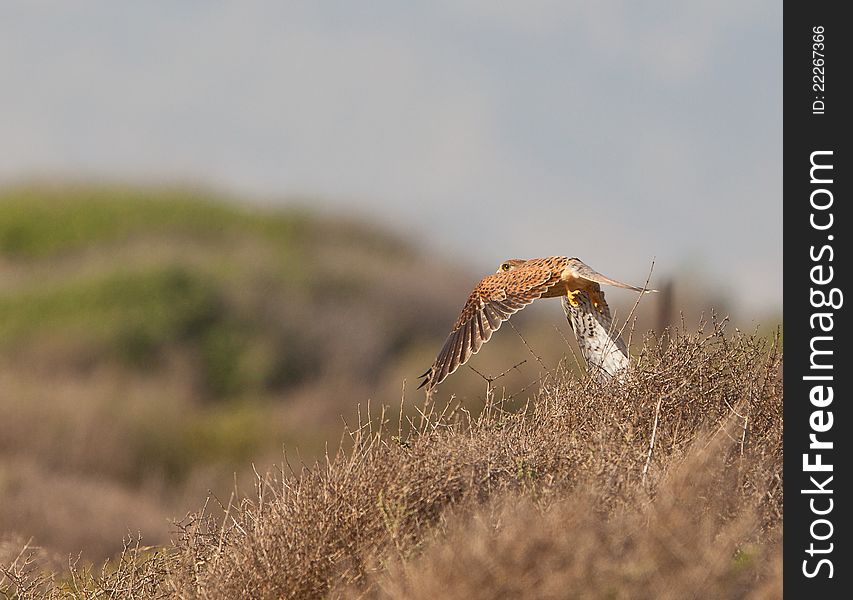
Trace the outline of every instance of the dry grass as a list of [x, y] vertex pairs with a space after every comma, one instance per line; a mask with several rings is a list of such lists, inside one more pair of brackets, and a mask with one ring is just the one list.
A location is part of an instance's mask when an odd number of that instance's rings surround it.
[[475, 419], [462, 410], [429, 407], [407, 435], [394, 422], [398, 409], [372, 410], [336, 455], [313, 467], [296, 467], [258, 478], [256, 492], [216, 508], [214, 500], [178, 525], [172, 546], [155, 551], [129, 544], [122, 557], [99, 572], [80, 567], [55, 575], [39, 569], [37, 553], [25, 552], [3, 571], [5, 594], [22, 598], [86, 597], [275, 598], [561, 598], [778, 598], [781, 584], [782, 442], [781, 356], [776, 345], [747, 335], [726, 336], [716, 325], [709, 334], [674, 335], [666, 345], [647, 339], [635, 378], [624, 385], [598, 385], [557, 372], [544, 382], [537, 398], [522, 412], [509, 413], [493, 402]]
[[[194, 510], [208, 490], [227, 497], [235, 471], [250, 477], [252, 463], [263, 473], [280, 460], [282, 447], [312, 462], [341, 439], [341, 415], [353, 422], [357, 403], [371, 397], [385, 403], [399, 395], [401, 379], [412, 379], [430, 364], [478, 275], [428, 255], [398, 237], [367, 224], [318, 215], [288, 205], [278, 210], [252, 208], [202, 190], [50, 185], [0, 189], [0, 539], [21, 535], [53, 554], [73, 554], [98, 563], [115, 554], [124, 533], [141, 531], [148, 544], [168, 539], [168, 517]], [[496, 394], [508, 398], [503, 407], [516, 409], [538, 390], [540, 378], [568, 353], [563, 337], [571, 337], [557, 301], [539, 303], [516, 315], [468, 365], [489, 376], [511, 370], [494, 385]], [[483, 381], [466, 367], [441, 386], [475, 414], [483, 405]], [[687, 283], [690, 294], [678, 292], [668, 303], [694, 316], [711, 303], [725, 311], [718, 297]], [[657, 317], [664, 293], [645, 299], [637, 311], [641, 331], [664, 322]], [[607, 294], [621, 324], [634, 295], [615, 290]], [[43, 509], [58, 495], [64, 508], [43, 517]], [[406, 415], [415, 414], [412, 402], [406, 402]], [[105, 515], [91, 524], [91, 514]]]

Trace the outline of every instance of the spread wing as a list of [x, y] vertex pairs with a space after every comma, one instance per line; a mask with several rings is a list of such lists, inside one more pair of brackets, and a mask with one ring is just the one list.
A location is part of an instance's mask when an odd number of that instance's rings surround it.
[[576, 277], [589, 280], [601, 284], [605, 284], [627, 289], [634, 291], [649, 293], [655, 292], [658, 290], [647, 289], [620, 282], [607, 277], [599, 273], [577, 258], [569, 258], [566, 262], [566, 268]]
[[470, 295], [434, 363], [421, 377], [425, 378], [418, 387], [428, 386], [430, 390], [464, 364], [487, 342], [504, 321], [539, 297], [552, 286], [559, 282], [559, 273], [543, 266], [519, 268], [508, 272], [491, 275], [483, 278]]

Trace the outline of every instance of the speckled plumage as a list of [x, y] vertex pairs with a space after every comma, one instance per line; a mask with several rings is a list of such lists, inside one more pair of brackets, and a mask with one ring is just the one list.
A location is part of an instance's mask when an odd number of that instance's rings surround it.
[[586, 292], [581, 291], [575, 298], [575, 304], [569, 302], [567, 297], [563, 298], [562, 305], [568, 321], [575, 335], [581, 354], [586, 362], [589, 376], [596, 381], [603, 381], [613, 377], [621, 378], [629, 366], [628, 349], [612, 319], [609, 307], [604, 299], [604, 292], [600, 292], [601, 303], [596, 307]]
[[[580, 306], [576, 299], [580, 292], [585, 292], [584, 296], [591, 304], [591, 310], [609, 318], [609, 309], [599, 288], [602, 283], [642, 292], [643, 289], [608, 278], [597, 272], [577, 258], [560, 256], [526, 260], [520, 259], [510, 259], [501, 264], [496, 273], [483, 278], [470, 294], [434, 363], [423, 376], [421, 387], [433, 388], [471, 358], [503, 323], [514, 314], [538, 298], [564, 297], [572, 308]], [[598, 346], [604, 347], [604, 342], [592, 340]]]

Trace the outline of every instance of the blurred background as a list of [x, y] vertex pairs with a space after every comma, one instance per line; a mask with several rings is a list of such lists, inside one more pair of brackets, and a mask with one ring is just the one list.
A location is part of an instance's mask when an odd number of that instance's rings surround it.
[[[669, 291], [640, 303], [635, 338], [681, 318], [692, 324], [713, 309], [744, 329], [772, 330], [781, 320], [781, 4], [774, 2], [492, 2], [473, 0], [426, 2], [64, 2], [11, 0], [0, 4], [0, 545], [29, 539], [60, 556], [81, 552], [85, 560], [102, 560], [120, 549], [123, 534], [140, 532], [148, 545], [168, 540], [169, 521], [199, 507], [210, 489], [226, 502], [233, 485], [251, 487], [253, 466], [262, 473], [287, 455], [308, 464], [336, 445], [368, 401], [414, 412], [416, 377], [431, 363], [472, 284], [506, 258], [574, 254], [612, 278], [642, 284], [655, 258], [652, 285]], [[491, 376], [524, 362], [499, 382], [500, 393], [520, 403], [533, 394], [539, 377], [563, 360], [576, 367], [559, 301], [536, 303], [504, 329], [470, 365]], [[486, 384], [474, 371], [463, 368], [440, 388], [473, 411], [482, 404]], [[615, 289], [607, 294], [618, 315], [626, 316], [636, 297]]]

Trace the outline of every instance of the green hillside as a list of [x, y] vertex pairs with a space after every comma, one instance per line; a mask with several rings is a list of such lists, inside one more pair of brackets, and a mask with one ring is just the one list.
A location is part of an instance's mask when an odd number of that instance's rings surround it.
[[[231, 486], [234, 470], [249, 469], [252, 461], [273, 462], [285, 447], [313, 457], [339, 438], [342, 415], [355, 415], [356, 405], [384, 385], [399, 385], [399, 373], [419, 368], [455, 309], [446, 287], [431, 288], [424, 277], [466, 283], [468, 279], [431, 263], [403, 241], [354, 219], [316, 217], [303, 208], [259, 209], [198, 190], [70, 186], [33, 186], [0, 191], [0, 413], [0, 530], [47, 534], [44, 543], [67, 538], [61, 528], [36, 525], [32, 532], [11, 507], [10, 485], [34, 493], [56, 473], [145, 495], [163, 511], [160, 537], [184, 494]], [[344, 381], [351, 395], [340, 394]]]
[[[151, 368], [167, 348], [177, 349], [192, 354], [196, 379], [206, 399], [251, 394], [266, 390], [279, 390], [321, 374], [325, 364], [318, 352], [345, 323], [336, 315], [363, 312], [373, 300], [402, 294], [393, 278], [422, 265], [413, 251], [402, 242], [360, 224], [316, 219], [299, 210], [251, 211], [199, 193], [165, 190], [85, 189], [68, 190], [35, 188], [10, 191], [0, 197], [0, 256], [9, 275], [0, 276], [0, 348], [20, 352], [20, 346], [65, 336], [70, 356], [85, 346], [93, 361], [120, 361], [128, 367]], [[409, 319], [397, 309], [390, 315], [377, 310], [372, 317], [388, 342], [359, 375], [368, 378], [377, 376], [377, 360], [416, 341], [436, 311], [412, 294], [400, 305], [412, 307]], [[336, 345], [354, 342], [350, 337], [336, 336]]]

